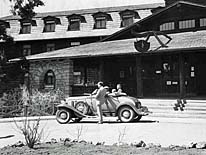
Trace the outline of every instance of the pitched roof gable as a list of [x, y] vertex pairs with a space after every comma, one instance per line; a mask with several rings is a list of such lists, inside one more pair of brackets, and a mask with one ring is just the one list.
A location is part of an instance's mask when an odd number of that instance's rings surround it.
[[100, 41], [106, 41], [113, 40], [115, 38], [120, 36], [121, 35], [122, 35], [127, 32], [132, 30], [135, 27], [145, 21], [150, 20], [150, 19], [163, 13], [164, 12], [165, 12], [173, 8], [178, 6], [179, 5], [184, 4], [182, 5], [187, 5], [191, 6], [198, 7], [206, 9], [206, 5], [203, 5], [190, 2], [184, 1], [180, 1], [176, 2], [172, 4], [171, 5], [159, 10], [159, 11], [156, 12], [150, 15], [145, 18], [144, 18], [133, 24], [119, 31], [118, 31], [111, 35], [107, 37]]

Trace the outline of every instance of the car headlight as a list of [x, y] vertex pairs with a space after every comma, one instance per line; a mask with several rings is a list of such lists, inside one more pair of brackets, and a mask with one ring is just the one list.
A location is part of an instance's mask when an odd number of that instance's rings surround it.
[[66, 104], [66, 101], [65, 100], [61, 100], [61, 104]]

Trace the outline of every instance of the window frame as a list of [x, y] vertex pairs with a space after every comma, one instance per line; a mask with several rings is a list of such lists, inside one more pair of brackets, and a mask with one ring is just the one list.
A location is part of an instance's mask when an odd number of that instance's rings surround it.
[[[72, 18], [68, 20], [70, 21], [69, 22], [68, 31], [79, 31], [80, 29], [80, 24], [81, 22], [79, 18]], [[77, 26], [74, 26], [76, 22]]]
[[103, 17], [96, 17], [95, 20], [95, 25], [94, 29], [106, 29], [107, 22], [106, 17], [102, 16]]
[[[127, 27], [133, 24], [134, 22], [134, 16], [132, 15], [122, 15], [121, 27]], [[129, 21], [128, 23], [125, 21], [128, 21], [128, 19], [133, 21], [130, 23]]]
[[95, 13], [92, 15], [94, 20], [94, 25], [93, 29], [106, 29], [107, 27], [107, 21], [112, 21], [112, 18], [110, 14], [103, 12], [98, 12], [96, 13]]
[[55, 21], [51, 20], [47, 20], [49, 21], [45, 21], [44, 30], [44, 32], [55, 32], [55, 29], [56, 25]]
[[[134, 19], [140, 19], [140, 17], [138, 13], [139, 12], [134, 11], [136, 10], [131, 10], [127, 9], [126, 10], [119, 12], [120, 17], [121, 19], [121, 23], [120, 27], [127, 27], [131, 25], [135, 22]], [[125, 20], [129, 20], [128, 19], [132, 21], [132, 22], [127, 24], [126, 22], [125, 24]]]
[[[32, 49], [31, 45], [23, 45], [22, 50], [22, 56], [27, 56], [31, 55], [32, 51]], [[26, 53], [26, 54], [25, 55], [25, 53]]]
[[78, 41], [71, 41], [70, 44], [71, 47], [78, 46], [80, 46], [82, 44]]
[[45, 73], [44, 78], [44, 88], [47, 89], [55, 89], [56, 83], [56, 79], [54, 71], [50, 70], [49, 70]]
[[22, 21], [21, 26], [20, 34], [30, 34], [31, 32], [31, 28], [32, 24], [29, 22], [23, 22]]
[[61, 24], [61, 22], [59, 18], [52, 16], [49, 16], [42, 18], [44, 21], [44, 27], [43, 32], [47, 32], [45, 33], [50, 32], [55, 32], [56, 28], [57, 23], [58, 24]]
[[46, 44], [46, 52], [50, 52], [55, 50], [55, 43], [50, 43]]
[[159, 31], [164, 31], [162, 32], [167, 31], [174, 31], [175, 29], [175, 21], [168, 21], [170, 22], [166, 22], [159, 25]]
[[206, 27], [206, 17], [204, 18], [200, 18], [199, 21], [199, 27], [201, 28]]
[[178, 21], [178, 26], [179, 30], [191, 29], [196, 28], [196, 20], [194, 19], [185, 19], [187, 20], [182, 20]]

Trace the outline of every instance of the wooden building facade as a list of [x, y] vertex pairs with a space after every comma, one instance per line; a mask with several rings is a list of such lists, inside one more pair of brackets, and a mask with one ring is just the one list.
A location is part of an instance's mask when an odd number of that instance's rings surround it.
[[[133, 5], [125, 6], [119, 5], [112, 7], [101, 7], [89, 9], [90, 7], [84, 9], [78, 10], [74, 9], [65, 11], [51, 12], [37, 13], [35, 17], [31, 20], [26, 19], [22, 19], [18, 16], [9, 16], [0, 18], [0, 27], [5, 25], [8, 36], [9, 35], [14, 38], [14, 42], [8, 45], [4, 41], [0, 40], [0, 56], [3, 56], [7, 58], [7, 60], [46, 52], [50, 52], [56, 50], [82, 45], [99, 41], [104, 38], [126, 27], [131, 25], [136, 22], [152, 14], [152, 9], [153, 9], [159, 6], [164, 6], [164, 3], [160, 0], [160, 2], [155, 1], [151, 1], [151, 4], [143, 4], [138, 2]], [[1, 76], [1, 68], [0, 71], [0, 85], [3, 87], [0, 87], [0, 95], [3, 92], [18, 86], [20, 80], [16, 80], [17, 78], [11, 79], [9, 78], [6, 83]], [[21, 78], [21, 75], [18, 76]]]
[[[206, 84], [205, 80], [206, 76], [205, 70], [206, 64], [206, 16], [204, 17], [206, 10], [205, 5], [179, 1], [170, 5], [124, 29], [117, 32], [100, 42], [69, 48], [33, 55], [27, 57], [30, 63], [30, 80], [34, 88], [43, 89], [50, 89], [59, 88], [63, 90], [69, 95], [78, 95], [91, 92], [96, 87], [95, 85], [98, 81], [102, 81], [111, 88], [114, 88], [117, 83], [121, 83], [125, 92], [129, 95], [146, 98], [164, 98], [173, 97], [177, 98], [204, 97], [206, 96]], [[147, 51], [143, 52], [136, 50], [134, 44], [138, 40], [142, 40], [149, 42], [150, 47]], [[135, 35], [149, 31], [163, 32], [169, 36], [170, 40], [163, 35], [157, 35], [158, 39], [154, 34], [147, 41], [146, 37]]]

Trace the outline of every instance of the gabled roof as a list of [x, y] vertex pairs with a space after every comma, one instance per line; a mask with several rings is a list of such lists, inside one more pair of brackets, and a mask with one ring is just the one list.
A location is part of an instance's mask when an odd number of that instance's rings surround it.
[[[134, 39], [129, 39], [112, 41], [104, 42], [100, 42], [88, 44], [83, 45], [70, 48], [67, 48], [50, 52], [47, 52], [39, 54], [29, 56], [25, 57], [30, 61], [37, 60], [52, 59], [73, 58], [95, 57], [106, 56], [125, 55], [129, 55], [142, 54], [136, 50], [134, 46], [134, 43], [136, 39], [132, 38]], [[155, 38], [156, 37], [150, 37], [149, 41], [150, 43], [150, 51], [145, 53], [145, 54], [161, 52], [176, 51], [181, 51], [195, 49], [206, 49], [206, 30], [202, 31], [192, 32], [180, 33], [172, 34], [169, 36], [173, 39], [171, 41], [167, 46], [169, 47], [160, 48], [159, 49], [160, 45], [158, 42]], [[168, 39], [162, 36], [159, 36], [162, 41], [162, 42], [166, 43]], [[17, 61], [20, 59], [13, 59], [10, 61]]]
[[111, 35], [107, 37], [100, 41], [108, 41], [114, 38], [124, 34], [124, 33], [129, 31], [131, 30], [138, 25], [145, 21], [149, 20], [154, 17], [161, 14], [162, 13], [168, 11], [168, 10], [173, 8], [174, 7], [179, 6], [177, 5], [183, 4], [192, 6], [196, 7], [205, 8], [206, 10], [206, 5], [203, 5], [190, 2], [184, 1], [178, 1], [174, 3], [169, 6], [165, 7], [166, 8], [161, 9], [158, 11], [150, 15], [145, 18], [144, 18], [129, 26], [119, 31], [118, 31]]

